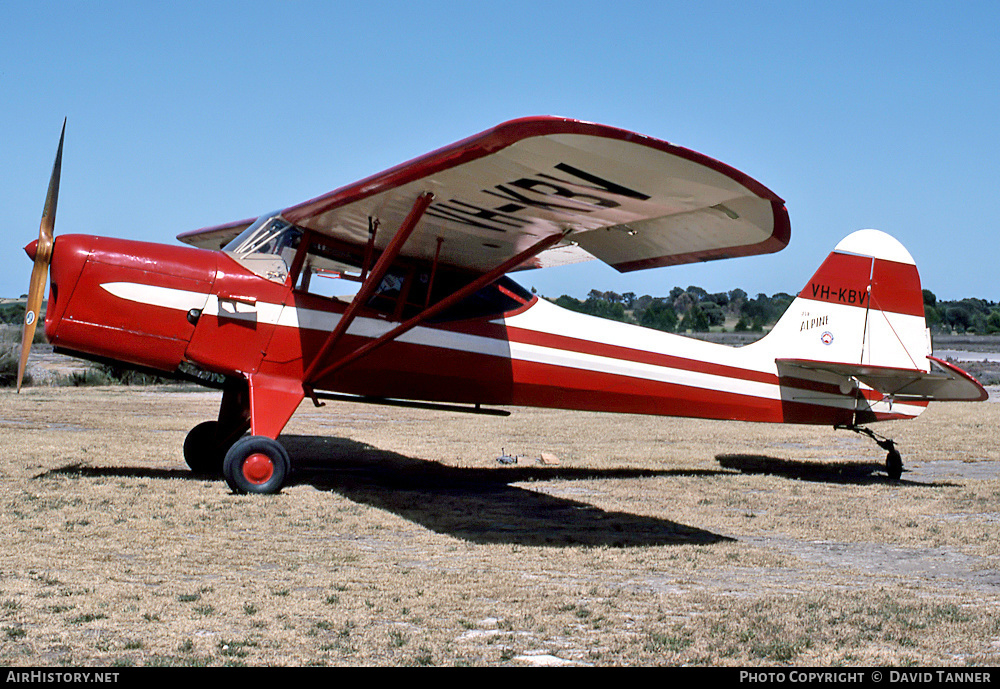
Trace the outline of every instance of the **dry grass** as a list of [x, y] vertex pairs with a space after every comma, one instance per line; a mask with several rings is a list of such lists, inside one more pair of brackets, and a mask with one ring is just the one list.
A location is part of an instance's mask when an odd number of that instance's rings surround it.
[[[519, 409], [506, 419], [345, 404], [300, 408], [282, 439], [299, 463], [295, 483], [276, 496], [233, 496], [223, 483], [192, 477], [179, 452], [187, 429], [217, 413], [217, 394], [170, 388], [66, 388], [0, 392], [0, 438], [6, 451], [0, 470], [0, 533], [6, 548], [0, 571], [0, 663], [7, 665], [464, 665], [537, 664], [872, 665], [996, 665], [1000, 660], [1000, 442], [1000, 404], [937, 404], [916, 421], [878, 427], [899, 442], [909, 471], [898, 485], [887, 481], [881, 467], [884, 454], [869, 441], [826, 428], [775, 426]], [[520, 455], [557, 454], [561, 465], [549, 468], [526, 459], [511, 467], [495, 462], [502, 449]]]

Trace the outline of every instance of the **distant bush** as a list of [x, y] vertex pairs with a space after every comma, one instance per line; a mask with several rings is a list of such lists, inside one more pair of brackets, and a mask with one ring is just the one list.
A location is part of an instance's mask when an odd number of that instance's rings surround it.
[[[19, 361], [19, 347], [12, 347], [0, 345], [0, 387], [11, 387], [16, 386]], [[26, 372], [24, 377], [23, 384], [30, 385], [32, 381], [31, 375]]]
[[105, 364], [92, 364], [85, 369], [67, 374], [52, 377], [48, 384], [59, 387], [71, 386], [76, 387], [101, 386], [136, 386], [164, 384], [178, 382], [172, 379], [136, 370], [122, 366]]
[[673, 332], [677, 329], [678, 320], [677, 316], [671, 305], [662, 300], [657, 300], [650, 303], [648, 307], [644, 310], [639, 318], [639, 322], [642, 326], [656, 329], [667, 332]]
[[987, 334], [995, 334], [1000, 333], [1000, 311], [994, 309], [987, 318], [986, 321], [986, 330]]
[[[108, 386], [120, 385], [129, 386], [154, 385], [178, 382], [175, 379], [133, 369], [123, 365], [99, 364], [94, 363], [82, 370], [64, 374], [49, 373], [37, 381], [26, 371], [22, 385], [29, 386], [35, 383], [57, 387]], [[0, 387], [15, 387], [20, 351], [20, 328], [15, 328], [0, 326], [0, 333], [3, 337], [0, 341]], [[11, 341], [16, 330], [17, 341]]]
[[11, 324], [20, 324], [24, 322], [25, 307], [25, 303], [21, 302], [10, 302], [8, 303], [0, 304], [0, 323]]
[[793, 299], [791, 295], [779, 292], [770, 297], [763, 293], [759, 293], [755, 299], [743, 301], [740, 315], [749, 323], [753, 323], [752, 329], [775, 323], [787, 309]]
[[139, 386], [165, 384], [178, 382], [173, 379], [133, 369], [123, 365], [101, 364], [92, 364], [86, 369], [55, 379], [55, 385], [80, 387], [91, 386]]
[[695, 304], [682, 319], [678, 327], [678, 331], [704, 332], [708, 332], [710, 328], [710, 321], [708, 315], [699, 305]]
[[172, 383], [176, 382], [173, 378], [169, 378], [131, 368], [124, 365], [110, 364], [101, 364], [96, 367], [97, 372], [109, 382], [97, 384], [122, 385], [150, 385]]
[[725, 320], [725, 312], [721, 304], [713, 301], [706, 300], [699, 303], [699, 308], [703, 311], [711, 326], [722, 326]]
[[88, 368], [82, 371], [74, 372], [58, 380], [58, 384], [77, 387], [98, 386], [105, 386], [116, 384], [111, 378], [98, 368]]
[[624, 304], [593, 296], [593, 290], [587, 300], [583, 302], [567, 295], [560, 296], [554, 303], [559, 306], [570, 310], [611, 320], [626, 322], [632, 321], [626, 313]]
[[[20, 324], [13, 325], [9, 324], [0, 324], [0, 343], [21, 345], [20, 344], [23, 333], [23, 326]], [[46, 342], [43, 328], [40, 325], [35, 331], [32, 343], [35, 344]]]

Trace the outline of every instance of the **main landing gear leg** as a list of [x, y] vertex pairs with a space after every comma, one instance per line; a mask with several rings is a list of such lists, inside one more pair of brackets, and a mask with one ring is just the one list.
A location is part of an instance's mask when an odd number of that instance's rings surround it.
[[183, 449], [185, 461], [195, 473], [210, 476], [221, 476], [223, 467], [223, 462], [228, 450], [245, 432], [250, 426], [249, 396], [247, 382], [242, 379], [229, 379], [225, 385], [218, 421], [206, 421], [194, 427], [185, 438]]
[[249, 408], [248, 424], [251, 434], [235, 441], [225, 454], [222, 464], [222, 475], [234, 493], [262, 493], [269, 494], [279, 492], [290, 476], [292, 467], [288, 453], [276, 439], [304, 397], [304, 391], [301, 381], [257, 373], [248, 376]]
[[878, 434], [866, 427], [855, 425], [836, 425], [835, 429], [849, 430], [859, 434], [866, 435], [876, 442], [882, 449], [887, 451], [886, 464], [886, 470], [890, 479], [897, 482], [901, 477], [903, 467], [901, 455], [895, 446], [894, 441]]

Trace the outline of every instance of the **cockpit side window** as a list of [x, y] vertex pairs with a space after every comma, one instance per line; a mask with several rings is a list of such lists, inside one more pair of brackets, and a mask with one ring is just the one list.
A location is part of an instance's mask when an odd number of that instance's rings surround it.
[[[365, 305], [393, 321], [401, 321], [412, 317], [472, 282], [479, 275], [440, 265], [436, 270], [427, 262], [400, 260], [387, 270]], [[294, 290], [350, 303], [360, 288], [368, 271], [363, 267], [376, 261], [364, 255], [363, 249], [309, 232]], [[483, 288], [428, 321], [434, 323], [475, 318], [498, 317], [507, 312], [518, 309], [532, 301], [533, 295], [505, 276], [492, 285]]]
[[296, 290], [320, 296], [349, 302], [361, 286], [361, 258], [355, 255], [350, 249], [336, 246], [323, 237], [312, 234], [309, 238], [302, 265], [297, 277]]
[[445, 311], [437, 317], [430, 320], [430, 322], [443, 322], [476, 318], [492, 318], [499, 317], [505, 313], [518, 309], [531, 302], [534, 297], [531, 293], [506, 276], [492, 284], [483, 288]]

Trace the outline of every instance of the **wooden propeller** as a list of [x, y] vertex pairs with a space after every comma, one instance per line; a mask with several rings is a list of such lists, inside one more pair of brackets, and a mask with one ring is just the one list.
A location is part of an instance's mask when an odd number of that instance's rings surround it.
[[26, 305], [25, 316], [17, 380], [17, 390], [20, 390], [44, 295], [46, 281], [54, 243], [54, 228], [61, 171], [61, 162], [66, 120], [64, 119], [62, 130], [40, 224], [39, 237], [34, 250], [34, 262]]

